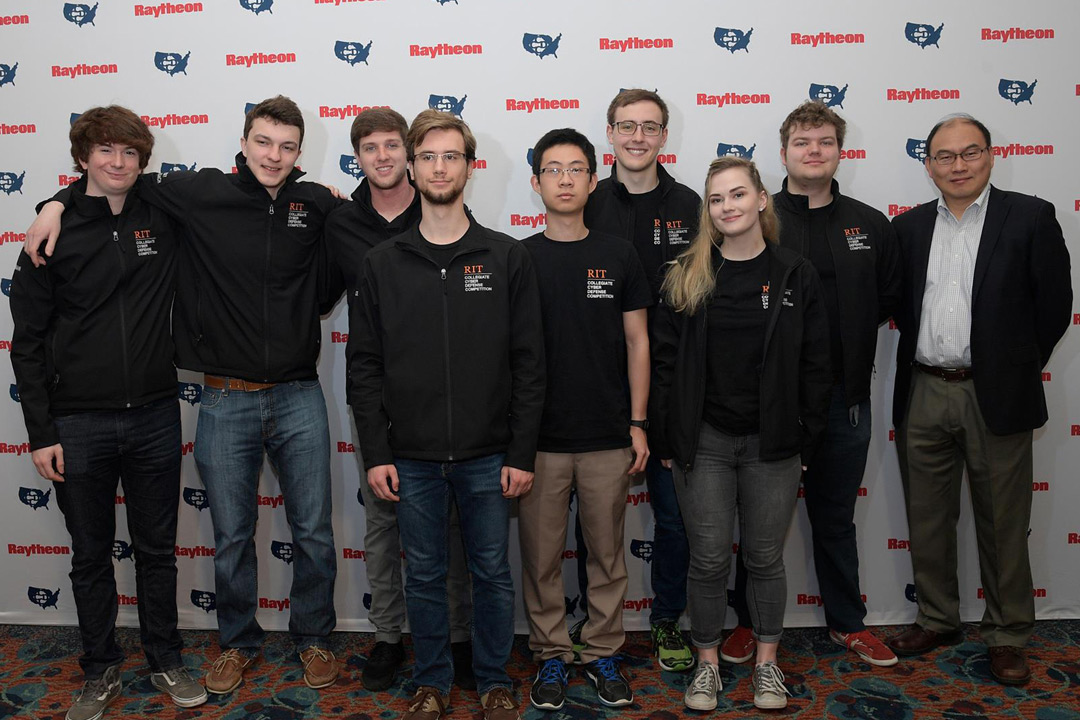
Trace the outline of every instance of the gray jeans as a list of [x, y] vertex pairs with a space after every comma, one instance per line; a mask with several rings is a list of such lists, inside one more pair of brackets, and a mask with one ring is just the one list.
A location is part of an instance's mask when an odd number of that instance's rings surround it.
[[[361, 471], [359, 484], [365, 512], [366, 526], [364, 541], [366, 570], [371, 591], [369, 619], [376, 629], [375, 636], [376, 641], [399, 643], [406, 614], [402, 580], [401, 551], [395, 503], [378, 499], [367, 482], [358, 445], [356, 455]], [[466, 564], [456, 503], [452, 502], [449, 523], [449, 569], [447, 577], [451, 643], [470, 641], [472, 608], [471, 583]]]
[[688, 580], [688, 605], [693, 643], [700, 648], [716, 647], [720, 642], [727, 605], [727, 587], [732, 558], [733, 531], [737, 506], [740, 526], [740, 545], [748, 575], [746, 596], [755, 637], [762, 642], [778, 642], [782, 634], [787, 591], [783, 554], [785, 541], [796, 503], [801, 467], [799, 455], [779, 461], [759, 460], [759, 435], [730, 436], [703, 422], [693, 469], [688, 473], [675, 466], [675, 486], [690, 547], [690, 562]]

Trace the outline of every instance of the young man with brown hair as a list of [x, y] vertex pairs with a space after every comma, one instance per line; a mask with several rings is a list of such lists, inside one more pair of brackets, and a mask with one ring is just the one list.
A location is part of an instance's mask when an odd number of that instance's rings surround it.
[[204, 704], [207, 692], [187, 673], [181, 657], [182, 640], [177, 628], [175, 547], [181, 464], [181, 425], [169, 324], [180, 231], [165, 213], [144, 202], [134, 185], [152, 152], [154, 138], [140, 118], [126, 108], [111, 106], [88, 109], [70, 127], [71, 155], [84, 179], [70, 192], [70, 207], [62, 214], [60, 232], [63, 241], [47, 267], [35, 267], [29, 256], [21, 253], [11, 286], [11, 310], [14, 326], [11, 357], [35, 466], [42, 477], [52, 482], [72, 543], [71, 587], [77, 610], [84, 654], [78, 659], [86, 680], [79, 697], [66, 714], [67, 720], [100, 718], [108, 704], [120, 694], [123, 653], [115, 638], [117, 595], [112, 554], [115, 537], [117, 480], [123, 484], [128, 529], [134, 550], [140, 633], [153, 684], [182, 708]]

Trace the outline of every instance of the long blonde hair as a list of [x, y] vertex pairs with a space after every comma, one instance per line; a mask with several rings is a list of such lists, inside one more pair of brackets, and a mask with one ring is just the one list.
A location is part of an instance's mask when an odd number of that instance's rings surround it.
[[694, 314], [704, 304], [715, 288], [716, 279], [712, 259], [712, 248], [721, 244], [723, 236], [714, 224], [709, 211], [708, 198], [710, 183], [714, 176], [729, 169], [741, 168], [747, 172], [756, 191], [765, 193], [767, 199], [764, 209], [759, 212], [759, 221], [763, 236], [768, 242], [777, 242], [779, 235], [779, 220], [775, 211], [772, 198], [765, 188], [755, 164], [747, 159], [736, 157], [722, 157], [713, 160], [709, 167], [706, 179], [697, 235], [692, 240], [689, 248], [670, 263], [662, 287], [664, 298], [676, 311]]

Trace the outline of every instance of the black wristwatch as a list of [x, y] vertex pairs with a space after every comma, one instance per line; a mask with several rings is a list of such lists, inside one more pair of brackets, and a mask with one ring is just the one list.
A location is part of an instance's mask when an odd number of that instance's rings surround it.
[[649, 429], [649, 422], [647, 418], [643, 420], [630, 420], [630, 426], [640, 428], [646, 431]]

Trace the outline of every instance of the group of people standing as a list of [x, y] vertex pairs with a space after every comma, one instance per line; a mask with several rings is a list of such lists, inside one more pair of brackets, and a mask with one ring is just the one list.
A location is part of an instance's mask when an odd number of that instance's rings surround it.
[[[12, 282], [11, 307], [16, 326], [12, 353], [35, 465], [55, 485], [73, 545], [72, 583], [83, 637], [85, 685], [67, 718], [94, 720], [120, 692], [122, 655], [113, 638], [116, 604], [110, 554], [117, 478], [123, 483], [136, 564], [142, 639], [154, 684], [186, 708], [235, 689], [260, 654], [254, 536], [258, 476], [265, 452], [277, 473], [294, 544], [290, 626], [309, 687], [327, 687], [341, 672], [330, 643], [336, 563], [330, 518], [329, 432], [318, 373], [319, 319], [345, 293], [348, 299], [347, 396], [357, 427], [375, 643], [360, 676], [369, 691], [387, 689], [406, 660], [401, 627], [408, 616], [416, 690], [403, 719], [436, 720], [448, 711], [452, 685], [477, 690], [486, 720], [519, 718], [507, 670], [513, 638], [514, 591], [509, 558], [510, 512], [517, 498], [524, 602], [537, 669], [529, 701], [544, 711], [563, 707], [571, 664], [580, 664], [604, 706], [632, 704], [633, 686], [620, 666], [627, 575], [622, 531], [630, 477], [644, 472], [655, 520], [650, 624], [657, 663], [667, 671], [687, 671], [685, 706], [712, 711], [722, 690], [718, 662], [753, 662], [754, 705], [783, 709], [790, 693], [777, 660], [787, 596], [782, 550], [803, 481], [829, 637], [875, 666], [960, 641], [955, 529], [963, 469], [970, 478], [987, 608], [980, 628], [997, 681], [1019, 685], [1031, 676], [1022, 650], [1035, 622], [1025, 534], [1031, 506], [1032, 430], [1048, 419], [1039, 377], [1072, 312], [1069, 259], [1052, 204], [988, 185], [993, 156], [987, 127], [970, 116], [948, 116], [928, 134], [926, 168], [942, 196], [894, 220], [842, 193], [835, 179], [847, 123], [819, 101], [802, 103], [779, 128], [785, 184], [771, 196], [750, 160], [722, 156], [708, 166], [703, 197], [674, 179], [657, 160], [670, 132], [668, 106], [654, 91], [622, 90], [608, 106], [606, 134], [616, 160], [609, 178], [598, 179], [595, 147], [576, 129], [551, 130], [534, 145], [532, 186], [546, 208], [546, 229], [520, 242], [479, 225], [462, 200], [476, 160], [476, 139], [461, 118], [428, 109], [411, 123], [385, 107], [365, 110], [354, 121], [350, 137], [364, 178], [347, 203], [319, 185], [297, 181], [304, 120], [295, 104], [279, 95], [249, 110], [234, 175], [208, 169], [159, 177], [144, 173], [154, 140], [137, 116], [118, 106], [88, 110], [71, 127], [72, 158], [85, 177], [42, 208]], [[871, 437], [870, 389], [879, 325], [892, 316], [901, 330], [894, 410], [919, 609], [915, 625], [883, 643], [864, 625], [854, 513]], [[214, 523], [217, 609], [222, 652], [199, 684], [183, 666], [176, 624], [174, 539], [181, 453], [174, 361], [178, 367], [206, 373], [194, 453]], [[568, 629], [561, 572], [571, 493], [576, 491], [584, 621]], [[736, 630], [722, 635], [737, 517]], [[678, 625], [689, 614], [690, 643]]]

